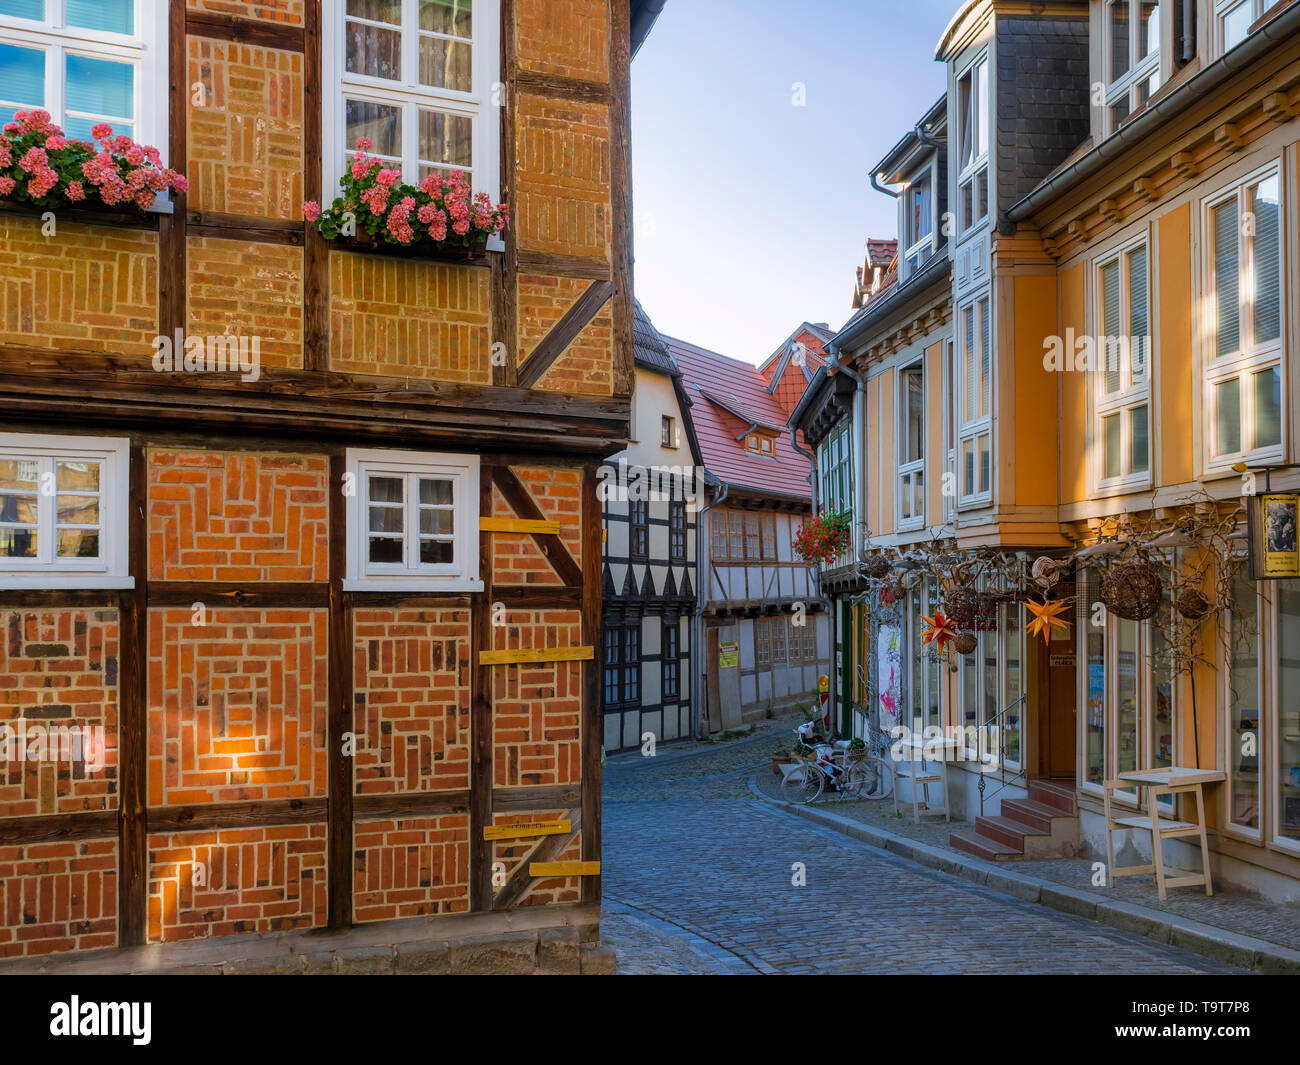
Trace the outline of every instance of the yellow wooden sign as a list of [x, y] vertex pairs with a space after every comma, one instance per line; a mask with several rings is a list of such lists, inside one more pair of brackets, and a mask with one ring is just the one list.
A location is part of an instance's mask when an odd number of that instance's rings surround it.
[[588, 645], [581, 646], [554, 648], [489, 650], [480, 652], [479, 661], [481, 665], [543, 663], [541, 662], [582, 661], [594, 659], [594, 648]]
[[499, 517], [481, 517], [479, 521], [479, 531], [536, 534], [559, 534], [560, 529], [559, 523], [555, 521], [537, 520]]
[[600, 875], [600, 861], [560, 861], [558, 862], [534, 862], [529, 864], [529, 875], [535, 878]]
[[483, 838], [487, 840], [541, 836], [547, 835], [566, 834], [571, 831], [571, 822], [567, 819], [560, 820], [504, 824], [483, 827]]

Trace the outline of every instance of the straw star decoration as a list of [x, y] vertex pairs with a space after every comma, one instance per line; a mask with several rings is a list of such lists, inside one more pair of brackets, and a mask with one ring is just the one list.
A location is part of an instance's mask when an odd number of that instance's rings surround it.
[[941, 612], [937, 611], [932, 618], [921, 615], [921, 620], [927, 624], [928, 628], [922, 633], [924, 645], [934, 641], [942, 652], [946, 644], [957, 636], [957, 631], [952, 621], [944, 617]]
[[1024, 627], [1033, 636], [1042, 635], [1045, 644], [1049, 643], [1052, 636], [1058, 632], [1063, 636], [1068, 636], [1071, 624], [1059, 616], [1069, 605], [1064, 601], [1050, 601], [1039, 604], [1031, 601], [1025, 604], [1033, 618]]

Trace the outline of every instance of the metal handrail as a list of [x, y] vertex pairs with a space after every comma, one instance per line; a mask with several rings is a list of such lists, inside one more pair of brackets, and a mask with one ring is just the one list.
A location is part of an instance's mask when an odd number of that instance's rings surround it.
[[[987, 729], [991, 723], [997, 728], [998, 746], [998, 768], [1001, 778], [998, 786], [991, 794], [996, 794], [1009, 784], [1021, 779], [1027, 779], [1027, 772], [1023, 755], [1023, 721], [1021, 731], [1021, 750], [1022, 754], [1020, 770], [1013, 772], [1008, 780], [1006, 761], [1006, 731], [1003, 720], [1010, 710], [1027, 702], [1027, 691], [1002, 708], [994, 717], [991, 722], [985, 722], [981, 729]], [[984, 752], [980, 750], [976, 752], [981, 761], [981, 768], [978, 784], [980, 807], [980, 816], [984, 815], [984, 805], [988, 774], [983, 771], [982, 757]]]

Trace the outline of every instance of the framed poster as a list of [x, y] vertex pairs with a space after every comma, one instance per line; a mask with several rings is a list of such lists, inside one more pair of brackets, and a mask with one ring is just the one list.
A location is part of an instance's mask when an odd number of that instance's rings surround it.
[[1248, 500], [1248, 520], [1252, 575], [1255, 580], [1300, 577], [1300, 492], [1278, 493], [1268, 492]]

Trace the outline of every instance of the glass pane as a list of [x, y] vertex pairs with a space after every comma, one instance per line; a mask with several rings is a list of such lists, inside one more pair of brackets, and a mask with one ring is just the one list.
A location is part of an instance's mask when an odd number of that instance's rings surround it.
[[1121, 460], [1121, 438], [1122, 428], [1119, 414], [1112, 414], [1103, 418], [1103, 429], [1102, 433], [1103, 447], [1102, 478], [1115, 478], [1120, 476], [1122, 471]]
[[358, 138], [367, 137], [374, 145], [371, 153], [399, 160], [402, 154], [401, 112], [399, 107], [365, 101], [348, 99], [346, 103], [346, 149], [351, 152]]
[[35, 530], [0, 528], [0, 557], [9, 558], [36, 558], [38, 549], [38, 537]]
[[1259, 641], [1255, 586], [1238, 575], [1233, 582], [1235, 607], [1230, 618], [1232, 657], [1230, 673], [1229, 748], [1227, 752], [1231, 787], [1229, 815], [1233, 823], [1255, 829], [1259, 827], [1259, 765], [1258, 750], [1261, 742], [1259, 709], [1258, 652]]
[[85, 492], [95, 492], [99, 490], [100, 464], [96, 462], [59, 462], [57, 466], [57, 487], [61, 490], [77, 490]]
[[988, 300], [982, 300], [979, 305], [979, 313], [981, 324], [980, 368], [981, 395], [979, 414], [986, 417], [991, 411], [991, 338], [990, 305]]
[[345, 26], [346, 48], [346, 69], [350, 72], [387, 80], [401, 80], [401, 30], [388, 30], [362, 23], [348, 21]]
[[1103, 337], [1099, 343], [1104, 360], [1104, 391], [1108, 394], [1120, 391], [1121, 379], [1118, 355], [1118, 341], [1121, 334], [1121, 287], [1120, 264], [1117, 259], [1105, 265], [1101, 272], [1102, 320]]
[[1149, 414], [1147, 404], [1132, 408], [1129, 413], [1130, 425], [1131, 456], [1130, 473], [1143, 473], [1149, 470]]
[[980, 465], [980, 478], [979, 491], [983, 493], [989, 491], [991, 484], [991, 465], [990, 436], [986, 434], [978, 438]]
[[921, 371], [912, 371], [907, 374], [905, 383], [907, 411], [907, 439], [906, 462], [917, 461], [923, 458], [923, 409], [922, 376]]
[[976, 220], [984, 218], [988, 212], [988, 169], [981, 169], [974, 178], [975, 186], [975, 216]]
[[44, 0], [0, 0], [0, 14], [40, 21], [44, 21]]
[[105, 118], [134, 118], [134, 67], [130, 64], [70, 55], [65, 55], [66, 87], [66, 107], [71, 111], [83, 112]]
[[1234, 199], [1212, 209], [1212, 222], [1214, 242], [1214, 295], [1217, 326], [1215, 352], [1220, 357], [1235, 353], [1240, 347], [1239, 268], [1238, 249], [1238, 202]]
[[1279, 799], [1276, 820], [1278, 838], [1300, 841], [1300, 580], [1277, 581], [1278, 604], [1278, 646], [1282, 649], [1279, 664], [1278, 695], [1278, 713]]
[[60, 495], [57, 499], [57, 522], [61, 525], [99, 525], [99, 497]]
[[1280, 213], [1279, 180], [1275, 175], [1260, 183], [1250, 190], [1248, 204], [1253, 214], [1252, 260], [1254, 301], [1254, 340], [1257, 345], [1280, 338], [1281, 310], [1280, 259]]
[[58, 534], [57, 553], [60, 558], [99, 558], [99, 533], [95, 531], [83, 530], [60, 530]]
[[1241, 450], [1241, 424], [1240, 379], [1235, 377], [1224, 381], [1215, 387], [1215, 455], [1235, 454]]
[[1117, 699], [1118, 773], [1137, 770], [1138, 710], [1137, 695], [1138, 688], [1137, 657], [1138, 624], [1135, 620], [1116, 619], [1117, 650]]
[[444, 505], [449, 506], [453, 504], [453, 482], [449, 480], [426, 478], [421, 478], [419, 483], [420, 487], [420, 503], [426, 505]]
[[1154, 701], [1150, 718], [1150, 761], [1152, 768], [1173, 765], [1174, 724], [1173, 719], [1173, 702], [1174, 684], [1173, 663], [1168, 644], [1161, 626], [1155, 621], [1150, 625], [1153, 676], [1152, 685]]
[[369, 510], [369, 529], [373, 532], [379, 532], [402, 533], [404, 526], [404, 513], [401, 507], [389, 507], [371, 506]]
[[[988, 150], [988, 129], [987, 112], [989, 96], [988, 89], [988, 66], [986, 61], [981, 61], [976, 68], [976, 94], [974, 103], [975, 111], [974, 119], [977, 131], [977, 147], [979, 156], [986, 154]], [[987, 180], [985, 176], [985, 190], [987, 193]]]
[[402, 539], [386, 538], [372, 538], [369, 542], [369, 561], [373, 563], [393, 563], [400, 564], [403, 560], [403, 543]]
[[1252, 5], [1251, 0], [1245, 0], [1224, 16], [1222, 22], [1225, 51], [1244, 41], [1248, 35], [1249, 28], [1252, 22]]
[[6, 44], [0, 44], [0, 97], [22, 107], [36, 107], [44, 104], [44, 52], [34, 49], [20, 48]]
[[1139, 17], [1137, 48], [1139, 61], [1160, 50], [1159, 0], [1140, 0], [1138, 7]]
[[464, 92], [472, 92], [472, 73], [471, 66], [472, 44], [466, 41], [456, 41], [441, 37], [421, 35], [419, 43], [420, 84]]
[[33, 495], [22, 495], [0, 494], [0, 522], [7, 524], [20, 524], [33, 526], [37, 525], [37, 497]]
[[437, 111], [421, 109], [419, 113], [419, 154], [421, 161], [450, 167], [467, 168], [472, 165], [472, 123], [470, 118]]
[[401, 18], [402, 0], [347, 0], [346, 12], [348, 16], [400, 26]]
[[1148, 358], [1150, 344], [1147, 267], [1147, 248], [1141, 247], [1128, 253], [1129, 302], [1129, 337], [1131, 364], [1131, 375], [1134, 384], [1145, 377], [1149, 363]]
[[962, 448], [963, 494], [968, 496], [976, 494], [975, 475], [975, 449], [974, 440], [963, 441]]
[[134, 0], [65, 0], [66, 25], [129, 35], [133, 33]]
[[1093, 609], [1099, 603], [1100, 575], [1096, 570], [1089, 570], [1086, 579], [1087, 614], [1079, 615], [1084, 634], [1086, 662], [1085, 688], [1086, 708], [1085, 743], [1085, 777], [1088, 782], [1100, 785], [1105, 779], [1105, 612]]
[[394, 502], [401, 503], [404, 499], [404, 479], [400, 477], [372, 476], [369, 480], [369, 499], [373, 502]]
[[1109, 108], [1110, 120], [1110, 128], [1112, 132], [1120, 127], [1120, 126], [1129, 116], [1131, 108], [1129, 98], [1127, 92], [1121, 99]]
[[1109, 7], [1110, 39], [1110, 67], [1109, 80], [1113, 82], [1129, 70], [1130, 48], [1129, 0], [1111, 0]]
[[421, 29], [468, 39], [472, 37], [472, 12], [473, 0], [420, 0], [419, 16]]
[[33, 460], [0, 460], [0, 489], [19, 490], [25, 492], [36, 492], [38, 487], [38, 463]]
[[420, 513], [420, 533], [425, 534], [452, 535], [454, 531], [454, 512], [450, 510], [438, 510], [422, 509]]
[[1006, 757], [1008, 761], [1019, 764], [1020, 758], [1021, 719], [1024, 706], [1011, 706], [1021, 695], [1021, 608], [1017, 605], [1009, 604], [1005, 606], [1006, 620], [1004, 627], [1006, 646], [1004, 707], [1008, 707], [1003, 719], [1003, 727]]
[[978, 701], [978, 683], [979, 679], [977, 655], [977, 651], [962, 657], [961, 664], [963, 684], [962, 688], [963, 700], [963, 729], [977, 729]]
[[454, 541], [443, 540], [422, 539], [420, 543], [420, 560], [422, 564], [430, 565], [437, 564], [451, 564], [454, 560]]
[[971, 421], [978, 417], [977, 403], [978, 389], [977, 354], [975, 347], [975, 309], [972, 305], [963, 311], [963, 373], [965, 380], [963, 414], [963, 421]]
[[69, 115], [65, 117], [64, 127], [65, 135], [69, 138], [93, 141], [92, 131], [94, 126], [104, 119], [111, 119], [111, 124], [115, 135], [134, 136], [134, 124], [115, 116], [103, 115], [96, 117], [81, 117]]
[[1280, 367], [1274, 367], [1252, 374], [1254, 402], [1254, 431], [1253, 448], [1261, 448], [1280, 444], [1281, 435]]

